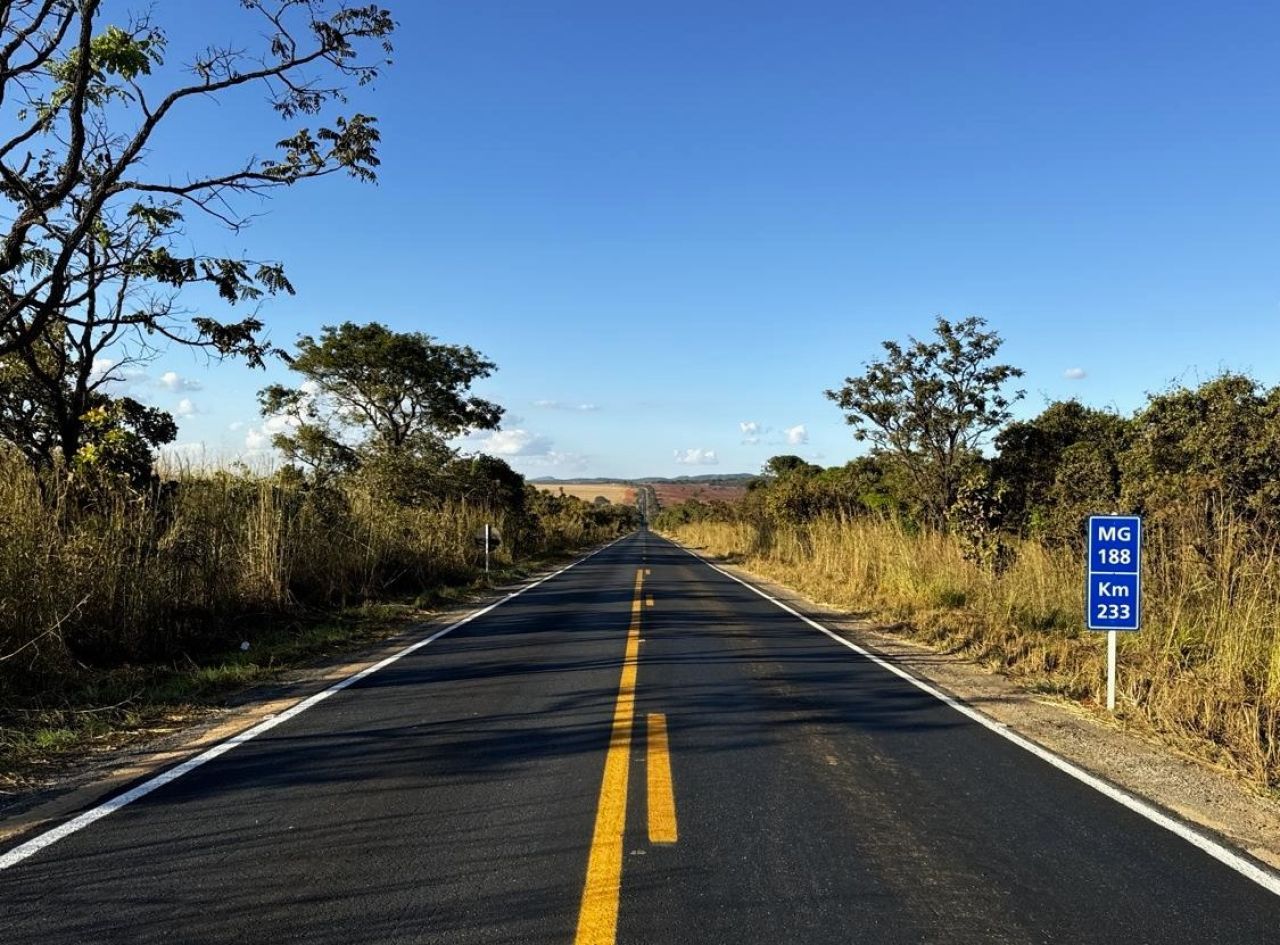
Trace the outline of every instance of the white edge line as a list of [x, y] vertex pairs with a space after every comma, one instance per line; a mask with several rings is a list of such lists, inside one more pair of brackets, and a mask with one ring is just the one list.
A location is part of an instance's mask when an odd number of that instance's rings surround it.
[[677, 542], [671, 542], [708, 567], [738, 583], [854, 652], [904, 680], [994, 733], [1110, 799], [1174, 834], [1273, 894], [1280, 895], [1280, 876], [1162, 811], [1150, 803], [1111, 784], [1017, 733], [947, 693], [925, 682], [873, 652], [845, 638], [743, 579], [713, 564], [705, 558]]
[[0, 855], [0, 871], [8, 869], [46, 848], [185, 775], [277, 726], [297, 716], [346, 688], [379, 671], [530, 590], [559, 576], [629, 536], [622, 536], [553, 572], [421, 639], [414, 642], [376, 663], [367, 667], [296, 703], [288, 709], [253, 726], [215, 745], [203, 752], [86, 811], [58, 826], [37, 835]]

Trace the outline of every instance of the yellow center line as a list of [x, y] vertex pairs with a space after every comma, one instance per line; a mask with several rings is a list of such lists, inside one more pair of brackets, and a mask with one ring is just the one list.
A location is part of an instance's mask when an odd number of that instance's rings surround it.
[[609, 745], [605, 765], [575, 940], [575, 945], [615, 945], [623, 851], [631, 740], [634, 718], [635, 690], [643, 600], [642, 592], [645, 569], [638, 569], [636, 577], [630, 622]]
[[648, 830], [650, 842], [657, 844], [671, 844], [676, 842], [678, 837], [673, 785], [665, 714], [651, 713], [647, 717], [646, 741], [647, 753], [647, 778]]

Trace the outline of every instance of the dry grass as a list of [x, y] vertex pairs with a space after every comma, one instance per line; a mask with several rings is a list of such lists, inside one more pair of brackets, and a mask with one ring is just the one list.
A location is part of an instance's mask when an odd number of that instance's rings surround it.
[[601, 496], [614, 504], [627, 505], [634, 505], [636, 500], [635, 488], [618, 484], [566, 483], [534, 483], [537, 489], [555, 495], [563, 494], [577, 497], [589, 502]]
[[462, 575], [473, 566], [469, 534], [482, 523], [481, 516], [463, 508], [430, 511], [399, 509], [365, 493], [305, 493], [249, 477], [225, 474], [183, 479], [166, 499], [132, 498], [120, 490], [96, 493], [89, 501], [43, 487], [34, 476], [18, 473], [0, 480], [0, 511], [8, 532], [0, 549], [0, 654], [14, 661], [56, 663], [64, 659], [135, 658], [185, 646], [191, 634], [223, 615], [274, 612], [296, 602], [337, 602], [374, 597], [398, 585], [427, 586]]
[[509, 566], [519, 557], [586, 545], [607, 537], [590, 518], [569, 507], [560, 517], [510, 524], [502, 512], [463, 502], [435, 507], [405, 507], [357, 486], [314, 490], [247, 473], [185, 473], [158, 494], [139, 495], [118, 487], [71, 492], [64, 481], [37, 475], [19, 460], [0, 456], [0, 711], [17, 692], [43, 691], [83, 667], [169, 659], [224, 644], [240, 619], [298, 610], [341, 608], [362, 601], [409, 597], [474, 578], [484, 555], [473, 538], [486, 520], [494, 522], [506, 539], [494, 555], [497, 567]]
[[[997, 578], [966, 561], [957, 542], [945, 534], [910, 531], [892, 521], [859, 519], [764, 529], [741, 523], [695, 523], [679, 527], [674, 538], [740, 562], [758, 573], [802, 591], [820, 601], [885, 620], [904, 623], [909, 632], [932, 643], [960, 649], [1042, 691], [1097, 705], [1104, 685], [1104, 636], [1083, 630], [1083, 564], [1074, 553], [1033, 542], [1020, 543], [1013, 565]], [[1121, 636], [1119, 685], [1122, 712], [1203, 756], [1235, 769], [1259, 785], [1280, 787], [1280, 548], [1248, 540], [1240, 526], [1224, 525], [1207, 548], [1168, 531], [1150, 531], [1144, 587], [1144, 631]]]

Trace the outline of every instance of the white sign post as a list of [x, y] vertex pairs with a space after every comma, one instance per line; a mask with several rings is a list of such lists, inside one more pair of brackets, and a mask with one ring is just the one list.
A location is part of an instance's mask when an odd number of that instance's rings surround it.
[[486, 575], [490, 573], [492, 552], [502, 545], [502, 536], [498, 529], [489, 523], [485, 523], [481, 529], [476, 531], [473, 538], [475, 544], [483, 546], [484, 560], [484, 568]]
[[1117, 635], [1118, 631], [1110, 630], [1107, 633], [1107, 690], [1106, 697], [1108, 710], [1114, 713], [1116, 701], [1116, 691]]

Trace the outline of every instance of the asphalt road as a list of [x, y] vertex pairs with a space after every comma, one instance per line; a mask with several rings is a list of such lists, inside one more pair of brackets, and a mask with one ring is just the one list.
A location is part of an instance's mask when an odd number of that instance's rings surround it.
[[656, 536], [640, 533], [623, 541], [154, 792], [0, 872], [0, 943], [586, 943], [1060, 943], [1139, 945], [1280, 942], [1280, 898], [1186, 842], [982, 727]]

